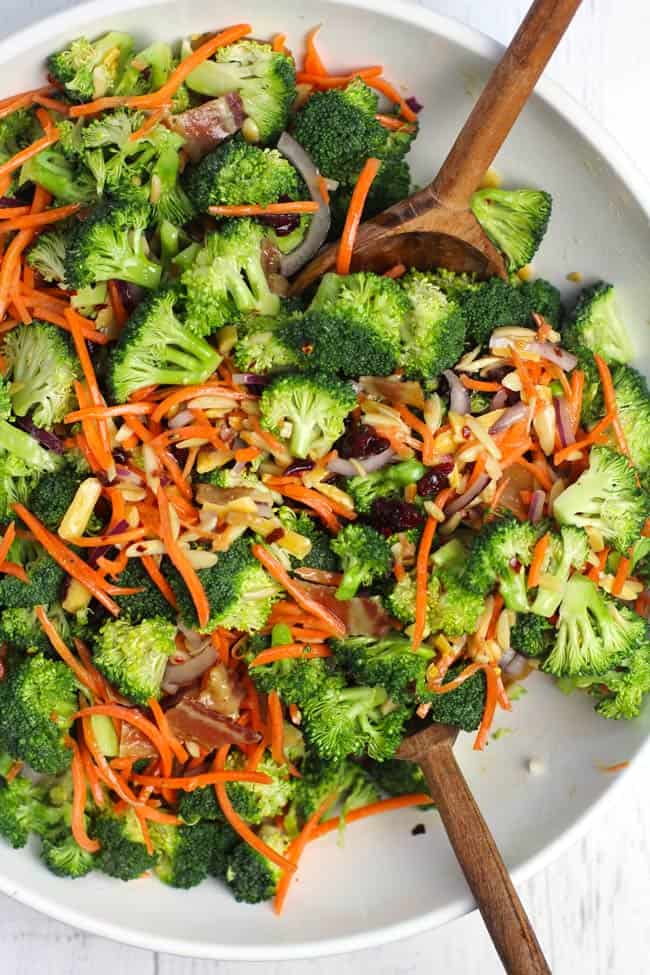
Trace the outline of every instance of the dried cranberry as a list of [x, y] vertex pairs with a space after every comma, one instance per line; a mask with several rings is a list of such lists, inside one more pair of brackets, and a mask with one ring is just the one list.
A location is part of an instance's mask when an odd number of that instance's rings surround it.
[[423, 104], [414, 96], [410, 96], [404, 100], [405, 102], [411, 110], [417, 114], [423, 110]]
[[289, 476], [313, 469], [314, 465], [313, 461], [309, 459], [294, 460], [283, 472], [283, 476]]
[[439, 464], [429, 470], [420, 480], [417, 485], [417, 494], [423, 497], [430, 497], [449, 486], [449, 476], [453, 470], [454, 464], [450, 460]]
[[132, 313], [145, 295], [145, 289], [132, 283], [119, 279], [114, 279], [120, 298], [125, 309], [128, 314]]
[[470, 426], [465, 425], [462, 429], [462, 435], [465, 440], [469, 439], [471, 435], [471, 431], [469, 427]]
[[390, 446], [389, 441], [381, 435], [372, 427], [352, 421], [347, 426], [346, 432], [337, 442], [335, 446], [339, 456], [344, 459], [354, 458], [359, 459], [378, 454]]
[[509, 565], [515, 572], [519, 572], [522, 568], [522, 564], [515, 556], [509, 561]]
[[[297, 229], [300, 223], [300, 216], [297, 214], [279, 214], [275, 215], [267, 215], [259, 218], [260, 222], [272, 227], [279, 238], [287, 236]], [[287, 196], [280, 197], [280, 202], [290, 202]]]
[[424, 515], [415, 505], [396, 499], [377, 498], [373, 502], [370, 515], [370, 521], [377, 530], [387, 537], [393, 534], [422, 526], [424, 522]]
[[128, 463], [128, 457], [126, 453], [123, 449], [119, 448], [115, 448], [112, 452], [113, 457], [114, 461], [118, 464], [123, 464], [123, 465]]

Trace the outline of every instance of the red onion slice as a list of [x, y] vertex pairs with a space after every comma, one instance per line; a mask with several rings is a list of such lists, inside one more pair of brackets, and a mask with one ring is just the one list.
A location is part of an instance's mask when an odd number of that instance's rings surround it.
[[542, 490], [538, 489], [533, 492], [529, 507], [528, 518], [531, 523], [538, 523], [543, 517], [544, 506], [546, 501], [546, 493]]
[[162, 686], [165, 692], [171, 694], [176, 693], [179, 688], [190, 685], [199, 679], [217, 660], [217, 652], [209, 639], [201, 651], [178, 664], [171, 663], [167, 665]]
[[281, 274], [287, 279], [303, 267], [318, 251], [325, 242], [330, 229], [331, 219], [330, 209], [321, 192], [318, 170], [308, 153], [285, 131], [277, 142], [277, 148], [295, 167], [306, 183], [311, 199], [319, 204], [319, 209], [312, 217], [306, 236], [300, 245], [288, 254], [281, 257], [280, 264]]
[[381, 469], [389, 463], [395, 455], [394, 451], [390, 446], [379, 453], [357, 461], [357, 466], [350, 461], [337, 457], [328, 462], [328, 470], [345, 477], [353, 477], [359, 474], [358, 466], [362, 467], [367, 474]]
[[168, 425], [170, 429], [178, 429], [191, 424], [194, 419], [192, 412], [189, 410], [181, 410], [169, 421]]
[[450, 391], [450, 411], [463, 415], [469, 413], [470, 409], [470, 396], [468, 391], [462, 384], [458, 376], [450, 369], [443, 371], [443, 375], [446, 379], [448, 383]]
[[490, 481], [489, 475], [482, 475], [470, 488], [457, 498], [452, 501], [445, 509], [445, 514], [447, 518], [467, 507], [486, 488]]
[[518, 402], [507, 410], [489, 429], [489, 434], [492, 435], [500, 433], [508, 429], [516, 423], [528, 416], [530, 411], [528, 406], [522, 402]]
[[577, 364], [577, 357], [571, 353], [549, 342], [528, 342], [525, 347], [526, 351], [536, 354], [566, 371], [574, 369]]
[[66, 452], [62, 442], [56, 434], [35, 425], [29, 417], [17, 417], [15, 421], [16, 425], [38, 442], [44, 448], [54, 453], [62, 455]]
[[564, 448], [575, 442], [575, 434], [573, 428], [573, 422], [569, 412], [567, 401], [564, 397], [554, 397], [554, 403], [556, 420], [556, 424], [561, 445]]
[[502, 408], [506, 406], [508, 399], [508, 392], [506, 389], [502, 389], [493, 395], [490, 406], [491, 410], [497, 410]]
[[265, 376], [253, 373], [234, 373], [232, 377], [234, 383], [246, 386], [265, 386], [271, 381], [272, 377], [270, 376]]

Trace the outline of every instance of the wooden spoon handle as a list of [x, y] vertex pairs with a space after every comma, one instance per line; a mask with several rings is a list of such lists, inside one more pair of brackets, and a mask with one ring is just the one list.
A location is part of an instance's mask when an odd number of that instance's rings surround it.
[[488, 169], [533, 90], [537, 81], [580, 5], [581, 0], [535, 0], [505, 54], [493, 71], [483, 91], [430, 188], [438, 202], [449, 207], [466, 208], [484, 173]]
[[451, 744], [444, 743], [417, 757], [451, 843], [501, 960], [508, 975], [551, 975], [551, 971], [545, 959], [532, 927], [490, 832], [454, 756]]

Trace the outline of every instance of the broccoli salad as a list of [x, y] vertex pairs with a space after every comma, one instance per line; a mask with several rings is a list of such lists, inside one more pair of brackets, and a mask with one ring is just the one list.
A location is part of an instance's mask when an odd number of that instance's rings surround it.
[[[35, 836], [44, 867], [68, 880], [99, 871], [125, 881], [152, 873], [172, 887], [190, 888], [212, 877], [241, 902], [282, 904], [307, 843], [376, 812], [431, 805], [422, 772], [394, 757], [412, 719], [452, 724], [473, 735], [475, 749], [487, 748], [496, 711], [513, 707], [512, 683], [537, 668], [567, 691], [588, 693], [602, 719], [635, 719], [650, 688], [650, 397], [609, 283], [593, 282], [566, 308], [555, 286], [529, 270], [550, 218], [551, 196], [539, 189], [478, 188], [471, 209], [506, 261], [509, 277], [480, 280], [471, 275], [395, 267], [382, 274], [349, 270], [356, 225], [406, 197], [412, 187], [407, 153], [418, 133], [419, 101], [403, 98], [375, 66], [344, 75], [327, 71], [311, 31], [298, 69], [283, 35], [256, 41], [245, 23], [175, 44], [155, 43], [140, 51], [124, 32], [75, 40], [48, 59], [46, 84], [0, 102], [0, 835], [16, 849]], [[307, 296], [293, 297], [289, 281], [326, 242], [340, 238], [337, 267]]]

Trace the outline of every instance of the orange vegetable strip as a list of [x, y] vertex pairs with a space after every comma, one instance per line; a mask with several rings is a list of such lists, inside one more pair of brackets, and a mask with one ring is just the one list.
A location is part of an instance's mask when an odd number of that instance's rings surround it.
[[502, 387], [500, 383], [495, 382], [491, 382], [475, 379], [464, 374], [463, 373], [460, 377], [461, 382], [465, 388], [485, 392], [498, 392]]
[[404, 264], [399, 263], [385, 272], [384, 271], [384, 276], [395, 280], [401, 278], [406, 273], [407, 269]]
[[[82, 423], [82, 429], [91, 450], [101, 469], [105, 471], [109, 469], [113, 462], [110, 447], [106, 433], [105, 425], [102, 423], [100, 428], [99, 421], [85, 420]], [[74, 387], [79, 405], [82, 409], [92, 405], [92, 398], [86, 384], [75, 380]]]
[[408, 407], [403, 404], [397, 404], [395, 408], [399, 414], [422, 438], [422, 462], [430, 467], [433, 463], [435, 453], [434, 442], [434, 436], [430, 427], [422, 420], [417, 417]]
[[13, 157], [0, 166], [0, 178], [10, 174], [21, 168], [23, 164], [41, 151], [57, 142], [59, 138], [59, 133], [56, 128], [52, 128], [51, 131], [14, 155]]
[[320, 24], [311, 29], [307, 34], [305, 42], [306, 49], [303, 62], [304, 70], [315, 75], [324, 76], [329, 75], [317, 50], [315, 42], [317, 36], [321, 29], [322, 25]]
[[227, 388], [222, 383], [216, 382], [178, 388], [169, 393], [165, 397], [158, 405], [152, 415], [153, 422], [160, 422], [172, 407], [204, 395], [217, 395], [238, 400], [247, 398], [246, 394]]
[[427, 683], [427, 690], [437, 694], [446, 694], [456, 690], [459, 686], [476, 673], [486, 667], [484, 663], [475, 662], [470, 664], [455, 678], [451, 681], [442, 684], [442, 678], [437, 679], [431, 683]]
[[352, 510], [326, 497], [311, 489], [304, 487], [299, 484], [278, 487], [279, 491], [286, 497], [299, 502], [313, 509], [332, 532], [337, 534], [340, 527], [334, 512], [349, 520], [355, 520], [357, 514]]
[[510, 354], [521, 382], [522, 390], [526, 397], [527, 401], [531, 401], [536, 396], [536, 390], [527, 365], [522, 358], [514, 342], [509, 345]]
[[173, 537], [168, 498], [161, 486], [158, 491], [158, 501], [161, 525], [161, 537], [166, 549], [168, 556], [182, 577], [191, 595], [197, 614], [199, 625], [204, 628], [207, 624], [210, 614], [210, 607], [203, 587], [196, 571], [181, 548]]
[[[83, 717], [82, 725], [85, 743], [94, 759], [100, 778], [125, 802], [131, 805], [138, 805], [138, 799], [107, 761], [97, 744], [89, 717]], [[131, 758], [129, 767], [134, 762]]]
[[584, 372], [580, 369], [576, 369], [572, 372], [570, 381], [571, 390], [570, 405], [572, 416], [574, 432], [577, 430], [580, 420], [581, 415], [585, 376]]
[[35, 89], [26, 91], [17, 95], [10, 96], [4, 99], [0, 100], [0, 118], [4, 118], [8, 115], [13, 113], [21, 108], [29, 107], [35, 101], [35, 97], [52, 91], [53, 86], [48, 84]]
[[93, 694], [97, 694], [98, 690], [97, 682], [88, 672], [85, 668], [75, 657], [62, 639], [54, 626], [49, 619], [43, 605], [38, 605], [35, 609], [36, 615], [42, 628], [50, 642], [61, 658], [84, 686], [88, 688]]
[[80, 710], [75, 714], [75, 719], [89, 717], [94, 714], [117, 718], [133, 726], [150, 740], [159, 753], [162, 765], [163, 775], [167, 776], [171, 772], [172, 764], [172, 754], [169, 745], [155, 725], [141, 714], [137, 709], [110, 703], [91, 706]]
[[76, 212], [81, 208], [81, 204], [74, 203], [51, 209], [38, 213], [31, 213], [27, 215], [19, 215], [15, 219], [6, 221], [1, 228], [3, 232], [9, 232], [17, 230], [28, 229], [44, 226], [64, 220]]
[[499, 616], [503, 608], [504, 602], [503, 598], [499, 592], [493, 596], [493, 608], [490, 620], [486, 634], [486, 640], [492, 640], [495, 638], [496, 628]]
[[326, 646], [316, 647], [305, 650], [304, 644], [290, 644], [283, 647], [274, 647], [260, 653], [250, 662], [249, 667], [253, 667], [260, 666], [285, 659], [306, 659], [325, 658], [331, 656], [332, 652]]
[[10, 522], [0, 543], [0, 563], [4, 562], [8, 554], [16, 534], [16, 527], [14, 522]]
[[429, 516], [425, 525], [421, 539], [416, 562], [416, 591], [415, 620], [412, 639], [412, 645], [414, 650], [418, 649], [422, 641], [426, 621], [428, 570], [429, 557], [433, 540], [437, 526], [437, 522], [433, 517]]
[[[346, 825], [385, 812], [389, 812], [418, 805], [431, 805], [431, 796], [425, 793], [413, 793], [377, 801], [349, 812], [344, 817]], [[340, 828], [341, 822], [341, 817], [335, 817], [319, 825], [312, 834], [312, 839], [317, 839], [332, 832], [336, 832]]]
[[152, 697], [149, 702], [149, 708], [153, 715], [160, 732], [167, 741], [177, 760], [182, 763], [186, 762], [190, 757], [182, 745], [170, 730], [166, 716], [158, 701]]
[[337, 76], [330, 75], [322, 76], [307, 72], [298, 72], [296, 76], [296, 80], [298, 84], [303, 84], [310, 85], [320, 90], [329, 90], [335, 88], [345, 87], [357, 78], [361, 78], [369, 83], [369, 79], [374, 79], [379, 78], [383, 70], [382, 66], [370, 66], [365, 68], [362, 68], [345, 75]]
[[588, 578], [592, 581], [598, 584], [601, 573], [604, 571], [610, 550], [610, 549], [605, 546], [598, 555], [598, 562], [596, 565], [592, 565], [587, 573]]
[[121, 330], [126, 323], [129, 317], [121, 297], [116, 280], [110, 279], [108, 282], [108, 291], [110, 304], [117, 327]]
[[392, 116], [379, 113], [375, 115], [375, 119], [385, 128], [392, 131], [398, 131], [413, 132], [413, 126], [405, 123], [403, 119], [396, 118]]
[[347, 275], [350, 270], [356, 237], [368, 194], [381, 165], [381, 161], [371, 156], [363, 166], [353, 191], [337, 255], [336, 268], [337, 273], [341, 275]]
[[[0, 220], [10, 220], [21, 215], [30, 213], [30, 207], [27, 205], [24, 206], [12, 207], [0, 207]], [[1, 228], [2, 232], [6, 232], [4, 226]]]
[[612, 585], [611, 594], [615, 596], [619, 596], [630, 574], [631, 568], [631, 559], [624, 556], [619, 561], [616, 572], [614, 581]]
[[144, 555], [141, 559], [142, 564], [151, 579], [160, 591], [167, 601], [174, 609], [178, 609], [178, 603], [171, 587], [163, 575], [159, 567], [152, 556]]
[[[45, 320], [61, 328], [69, 333], [70, 329], [69, 325], [63, 316], [58, 314], [49, 307], [32, 302], [27, 299], [26, 304], [33, 309], [34, 316]], [[95, 329], [85, 327], [82, 331], [84, 338], [97, 344], [106, 344], [110, 341], [108, 335]]]
[[167, 109], [163, 107], [152, 111], [152, 112], [139, 129], [135, 130], [129, 137], [129, 141], [135, 142], [147, 135], [163, 118], [165, 116]]
[[[297, 867], [300, 859], [306, 847], [314, 835], [316, 829], [322, 817], [337, 799], [337, 793], [332, 793], [324, 799], [318, 807], [307, 820], [299, 835], [293, 840], [287, 852], [288, 860]], [[274, 900], [274, 912], [279, 915], [282, 911], [291, 883], [292, 876], [288, 871], [283, 874], [278, 883]]]
[[594, 358], [598, 370], [602, 385], [606, 411], [612, 418], [612, 424], [620, 450], [630, 459], [630, 453], [626, 438], [621, 424], [616, 401], [615, 391], [609, 367], [600, 355], [594, 354]]
[[9, 770], [5, 776], [5, 779], [7, 783], [11, 782], [19, 775], [22, 770], [24, 766], [23, 762], [19, 760], [15, 760], [12, 764]]
[[[13, 284], [15, 272], [18, 267], [21, 256], [26, 247], [30, 244], [34, 236], [34, 230], [24, 230], [17, 233], [7, 248], [2, 258], [2, 263], [0, 269], [0, 318], [4, 318], [9, 302], [9, 293]], [[31, 212], [35, 212], [33, 206]]]
[[5, 561], [0, 564], [0, 572], [14, 577], [20, 579], [23, 583], [28, 583], [29, 581], [28, 577], [23, 567], [15, 563], [9, 561]]
[[124, 105], [129, 108], [153, 109], [159, 107], [171, 101], [172, 97], [180, 86], [199, 64], [208, 59], [221, 47], [231, 44], [250, 33], [252, 27], [247, 24], [239, 24], [228, 28], [203, 43], [188, 57], [182, 61], [170, 75], [165, 84], [157, 91], [146, 95], [132, 96], [112, 96], [98, 99], [86, 104], [73, 106], [70, 111], [72, 118], [96, 113], [108, 108], [112, 108]]
[[417, 122], [417, 115], [407, 104], [395, 87], [382, 78], [373, 78], [368, 81], [369, 86], [383, 94], [394, 104], [398, 104], [400, 113], [408, 122]]
[[64, 422], [68, 423], [72, 423], [86, 419], [101, 419], [111, 417], [117, 417], [137, 415], [149, 415], [154, 409], [153, 404], [145, 403], [127, 403], [125, 404], [110, 406], [93, 406], [75, 411], [71, 412], [64, 418]]
[[254, 217], [270, 215], [299, 214], [313, 214], [319, 210], [320, 204], [312, 199], [308, 201], [291, 201], [261, 205], [220, 205], [208, 207], [208, 212], [214, 216], [225, 217]]
[[80, 745], [80, 754], [86, 778], [94, 801], [99, 807], [103, 807], [106, 801], [106, 797], [95, 765], [89, 750], [85, 745]]
[[[215, 783], [215, 790], [218, 802], [226, 819], [242, 839], [259, 853], [284, 870], [294, 871], [295, 867], [290, 861], [263, 842], [238, 815], [235, 811], [227, 794], [225, 783]], [[215, 771], [223, 771], [230, 746], [225, 744], [218, 750], [214, 765]]]
[[290, 577], [282, 565], [270, 551], [260, 544], [254, 544], [251, 551], [278, 584], [288, 593], [303, 610], [325, 623], [326, 627], [336, 636], [343, 637], [347, 630], [341, 619], [309, 595], [302, 586]]
[[553, 482], [547, 472], [538, 464], [527, 460], [523, 457], [519, 457], [514, 463], [518, 466], [523, 468], [533, 475], [543, 489], [549, 491], [552, 487]]
[[539, 585], [539, 581], [545, 558], [550, 544], [551, 538], [550, 533], [547, 532], [538, 540], [534, 548], [532, 561], [528, 573], [527, 584], [528, 588], [533, 588]]
[[503, 477], [497, 486], [496, 490], [489, 507], [490, 512], [496, 512], [501, 501], [502, 497], [510, 483], [510, 477]]
[[284, 752], [284, 729], [283, 724], [284, 720], [281, 701], [277, 691], [271, 691], [268, 695], [267, 702], [271, 744], [271, 753], [275, 762], [281, 765], [288, 764]]
[[494, 666], [484, 665], [484, 670], [486, 678], [486, 701], [483, 715], [473, 747], [474, 750], [483, 750], [487, 743], [489, 731], [493, 721], [498, 699], [498, 677], [497, 670]]
[[328, 205], [330, 204], [330, 195], [328, 186], [327, 181], [323, 176], [319, 174], [318, 179], [318, 186], [319, 192], [325, 204]]
[[82, 548], [93, 548], [99, 545], [110, 545], [125, 544], [141, 540], [145, 534], [145, 529], [140, 527], [109, 535], [88, 537], [84, 536], [72, 537], [67, 539], [69, 544]]
[[272, 39], [272, 50], [277, 53], [284, 53], [285, 49], [285, 45], [287, 37], [286, 34], [280, 33], [274, 35]]
[[87, 787], [83, 764], [77, 742], [69, 737], [68, 745], [73, 751], [71, 768], [73, 789], [71, 827], [74, 838], [78, 845], [87, 852], [94, 853], [100, 849], [100, 843], [96, 840], [91, 839], [87, 834], [84, 820], [87, 797]]
[[36, 104], [62, 115], [66, 116], [68, 115], [70, 106], [62, 101], [46, 96], [48, 95], [39, 94], [34, 96], [33, 101]]
[[612, 414], [608, 413], [599, 423], [591, 429], [588, 435], [581, 440], [573, 443], [555, 453], [553, 459], [556, 466], [558, 466], [571, 456], [572, 453], [582, 450], [597, 442], [599, 438], [613, 422], [614, 418]]

